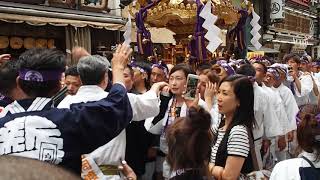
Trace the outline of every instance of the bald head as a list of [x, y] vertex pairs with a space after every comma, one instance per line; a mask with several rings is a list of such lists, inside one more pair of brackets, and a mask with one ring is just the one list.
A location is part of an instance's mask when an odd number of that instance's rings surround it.
[[74, 47], [72, 50], [72, 58], [74, 62], [78, 62], [82, 57], [88, 56], [90, 55], [87, 50], [82, 47]]

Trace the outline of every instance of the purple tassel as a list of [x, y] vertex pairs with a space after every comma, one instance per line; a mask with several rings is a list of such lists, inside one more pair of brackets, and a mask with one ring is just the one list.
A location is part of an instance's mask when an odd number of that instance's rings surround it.
[[194, 40], [191, 41], [191, 55], [197, 57], [197, 62], [200, 63], [206, 60], [207, 60], [207, 55], [206, 51], [204, 33], [204, 29], [202, 26], [205, 20], [199, 16], [204, 6], [201, 2], [200, 0], [196, 0], [197, 6], [197, 13], [196, 28], [194, 36]]
[[241, 14], [241, 17], [236, 27], [229, 32], [228, 34], [228, 38], [233, 39], [237, 38], [237, 44], [239, 49], [242, 50], [246, 49], [246, 36], [245, 29], [246, 21], [248, 17], [248, 12], [245, 10], [239, 10], [239, 12], [237, 12]]
[[[147, 10], [151, 8], [160, 2], [162, 0], [157, 0], [140, 9], [138, 13], [136, 13], [136, 20], [137, 32], [137, 36], [138, 52], [141, 54], [148, 56], [152, 56], [153, 53], [152, 52], [153, 47], [152, 46], [151, 35], [150, 31], [147, 30], [144, 24], [144, 20], [147, 16]], [[143, 43], [143, 39], [147, 39], [148, 41], [145, 43]]]

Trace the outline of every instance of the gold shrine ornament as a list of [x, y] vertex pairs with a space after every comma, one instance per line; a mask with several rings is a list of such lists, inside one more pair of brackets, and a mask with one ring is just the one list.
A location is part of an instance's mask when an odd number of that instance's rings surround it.
[[53, 39], [49, 39], [47, 43], [49, 49], [55, 48], [55, 40]]
[[[146, 23], [153, 27], [164, 27], [169, 29], [177, 34], [193, 34], [196, 22], [197, 10], [197, 6], [195, 0], [161, 0], [157, 5], [147, 10], [148, 15], [145, 21]], [[235, 26], [238, 22], [240, 18], [240, 15], [235, 7], [233, 7], [231, 0], [223, 0], [225, 1], [217, 0], [213, 0], [214, 7], [214, 14], [218, 16], [218, 20], [216, 23], [217, 26], [224, 28], [229, 28]], [[131, 3], [129, 6], [129, 10], [130, 14], [134, 16], [135, 13], [139, 11], [140, 8], [146, 5], [146, 0], [138, 0], [135, 4]], [[204, 3], [208, 0], [200, 0]]]
[[170, 0], [170, 3], [173, 4], [179, 4], [183, 2], [185, 0]]
[[46, 39], [37, 39], [36, 42], [36, 47], [39, 48], [47, 48], [47, 43], [48, 43]]
[[24, 41], [24, 48], [27, 49], [31, 49], [35, 47], [35, 39], [33, 38], [25, 38]]
[[0, 36], [0, 49], [4, 49], [8, 47], [10, 42], [9, 43], [9, 38], [6, 36]]
[[11, 37], [10, 40], [10, 47], [13, 49], [18, 49], [22, 48], [23, 44], [23, 39], [19, 37]]

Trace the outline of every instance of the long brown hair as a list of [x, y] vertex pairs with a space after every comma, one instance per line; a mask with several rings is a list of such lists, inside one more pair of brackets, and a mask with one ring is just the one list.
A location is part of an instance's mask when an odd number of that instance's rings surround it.
[[213, 137], [211, 130], [211, 115], [202, 108], [198, 109], [194, 108], [190, 108], [188, 116], [183, 118], [178, 118], [167, 130], [166, 136], [168, 144], [168, 151], [167, 160], [170, 166], [171, 166], [171, 170], [175, 170], [187, 168], [195, 168], [200, 169], [200, 173], [204, 176], [208, 176], [208, 165], [210, 157], [211, 149], [211, 145]]
[[298, 126], [297, 133], [297, 137], [299, 146], [305, 151], [310, 153], [314, 153], [316, 156], [315, 162], [320, 160], [320, 120], [318, 120], [318, 119], [320, 115], [318, 115], [319, 113], [317, 106], [313, 105], [305, 105], [301, 110], [298, 116], [301, 120], [301, 121]]

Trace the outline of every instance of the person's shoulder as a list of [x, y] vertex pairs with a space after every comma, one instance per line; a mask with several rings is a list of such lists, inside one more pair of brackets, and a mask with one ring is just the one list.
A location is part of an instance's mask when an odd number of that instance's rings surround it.
[[264, 101], [266, 97], [269, 98], [269, 96], [267, 90], [259, 86], [256, 86], [254, 89], [254, 97], [259, 99], [260, 100]]
[[109, 92], [112, 90], [123, 90], [127, 92], [126, 89], [126, 85], [125, 87], [124, 83], [120, 82], [117, 82], [113, 84]]
[[287, 93], [292, 91], [288, 88], [288, 87], [283, 84], [280, 86], [279, 87], [280, 93]]
[[234, 126], [231, 130], [232, 131], [243, 131], [247, 132], [247, 127], [244, 125], [238, 125]]
[[283, 160], [285, 161], [278, 162], [274, 168], [275, 169], [277, 169], [290, 168], [290, 169], [296, 167], [300, 167], [301, 163], [302, 165], [303, 159], [301, 158], [292, 158], [294, 159]]
[[277, 163], [273, 169], [272, 173], [270, 177], [270, 180], [286, 179], [299, 180], [300, 180], [299, 171], [299, 167], [301, 166], [302, 160], [301, 158], [294, 158], [296, 159], [291, 159], [282, 161]]
[[247, 136], [248, 136], [248, 134], [247, 127], [243, 125], [237, 125], [231, 128], [233, 129], [230, 130], [230, 134], [241, 134]]
[[240, 130], [238, 129], [242, 130], [242, 129], [246, 130], [247, 129], [245, 125], [237, 125], [232, 128], [232, 129], [236, 130]]
[[69, 108], [70, 106], [70, 104], [72, 104], [74, 97], [75, 96], [68, 95], [59, 103], [60, 104], [56, 107], [60, 109], [61, 108]]

